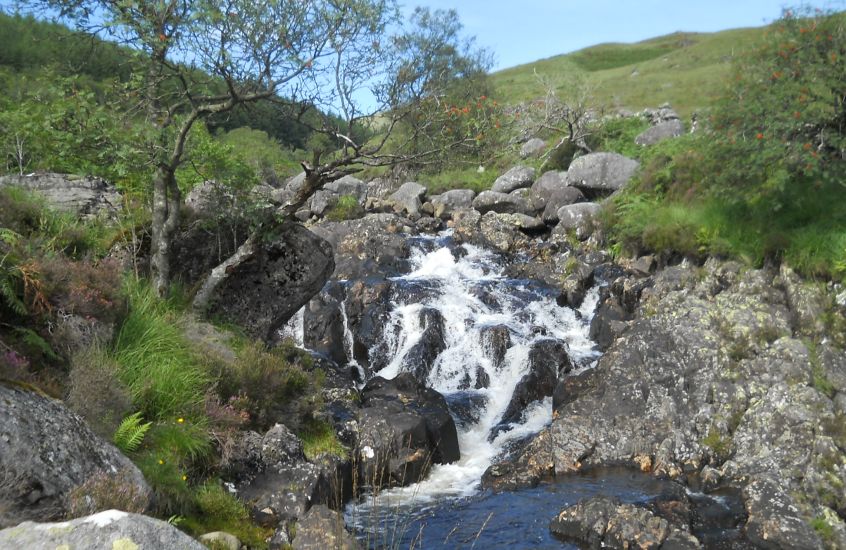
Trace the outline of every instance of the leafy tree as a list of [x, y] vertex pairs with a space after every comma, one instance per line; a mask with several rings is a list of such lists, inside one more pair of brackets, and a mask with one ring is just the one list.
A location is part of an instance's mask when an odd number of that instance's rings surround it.
[[763, 205], [776, 212], [798, 198], [825, 190], [842, 192], [843, 176], [846, 171], [846, 87], [843, 82], [846, 71], [846, 13], [833, 14], [817, 10], [787, 10], [769, 30], [764, 43], [737, 66], [730, 91], [715, 111], [712, 122], [715, 149], [712, 155], [721, 164], [712, 177], [714, 188], [731, 200], [744, 201], [752, 205]]
[[[279, 117], [305, 125], [312, 133], [323, 135], [331, 147], [315, 149], [310, 162], [301, 162], [307, 176], [300, 190], [280, 210], [281, 217], [290, 217], [321, 185], [367, 166], [382, 166], [434, 155], [438, 149], [387, 149], [392, 132], [417, 111], [414, 104], [424, 98], [437, 96], [444, 80], [431, 71], [408, 71], [412, 59], [425, 58], [444, 44], [440, 39], [409, 51], [396, 48], [405, 35], [393, 0], [260, 0], [201, 0], [41, 0], [35, 4], [92, 33], [103, 33], [132, 47], [138, 54], [132, 57], [136, 66], [127, 90], [138, 106], [134, 116], [143, 116], [151, 128], [141, 138], [154, 169], [152, 180], [152, 266], [155, 289], [163, 295], [171, 276], [171, 241], [179, 223], [181, 193], [176, 172], [185, 161], [186, 145], [196, 123], [246, 104], [272, 99]], [[379, 137], [370, 140], [361, 128], [376, 123], [378, 113]], [[405, 141], [415, 142], [417, 129]]]

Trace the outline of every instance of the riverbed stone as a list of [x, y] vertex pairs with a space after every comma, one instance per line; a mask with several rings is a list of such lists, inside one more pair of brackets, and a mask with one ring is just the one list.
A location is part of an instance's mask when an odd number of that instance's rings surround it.
[[517, 189], [530, 187], [534, 181], [535, 177], [535, 169], [531, 167], [521, 166], [515, 166], [499, 177], [495, 181], [491, 188], [491, 191], [501, 193], [510, 193]]

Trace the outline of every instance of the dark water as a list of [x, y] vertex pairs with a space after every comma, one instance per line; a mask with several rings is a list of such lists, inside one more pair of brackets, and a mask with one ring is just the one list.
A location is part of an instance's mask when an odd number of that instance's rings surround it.
[[[678, 494], [683, 489], [673, 482], [660, 480], [633, 470], [615, 468], [565, 476], [556, 482], [546, 483], [534, 488], [500, 493], [485, 491], [471, 497], [444, 500], [371, 512], [365, 517], [352, 518], [357, 525], [357, 535], [367, 548], [428, 549], [579, 549], [576, 545], [563, 542], [552, 536], [549, 530], [549, 522], [563, 508], [593, 496], [614, 496], [624, 503], [645, 504], [662, 495]], [[694, 523], [694, 532], [708, 549], [742, 548], [736, 527], [739, 502], [735, 495], [722, 495], [715, 498], [692, 494], [691, 498], [697, 511], [696, 518], [701, 517], [707, 525]]]

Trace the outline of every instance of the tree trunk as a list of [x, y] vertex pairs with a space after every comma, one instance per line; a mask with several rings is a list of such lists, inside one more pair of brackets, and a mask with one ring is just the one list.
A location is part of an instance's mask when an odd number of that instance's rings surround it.
[[155, 172], [153, 184], [152, 235], [152, 254], [151, 265], [154, 288], [159, 296], [165, 296], [171, 280], [171, 248], [173, 236], [179, 224], [179, 220], [181, 201], [180, 191], [177, 185], [174, 168], [166, 166], [160, 166]]

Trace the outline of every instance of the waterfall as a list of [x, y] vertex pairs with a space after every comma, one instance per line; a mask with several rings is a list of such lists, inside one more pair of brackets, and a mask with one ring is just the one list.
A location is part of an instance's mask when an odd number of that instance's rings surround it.
[[[461, 459], [455, 464], [435, 465], [426, 480], [411, 486], [383, 492], [379, 498], [421, 501], [446, 496], [465, 496], [477, 491], [483, 473], [510, 443], [538, 431], [552, 420], [551, 398], [533, 402], [524, 410], [519, 421], [503, 427], [501, 422], [517, 385], [530, 368], [530, 349], [543, 338], [567, 342], [571, 359], [578, 368], [588, 368], [599, 355], [588, 336], [590, 318], [598, 300], [598, 290], [592, 289], [579, 311], [556, 305], [555, 290], [533, 281], [508, 279], [503, 259], [493, 252], [468, 244], [455, 246], [448, 235], [437, 238], [420, 238], [414, 241], [410, 273], [394, 278], [394, 303], [379, 351], [391, 359], [377, 374], [388, 379], [420, 366], [414, 353], [435, 321], [442, 322], [443, 345], [425, 376], [426, 385], [442, 393], [451, 405], [468, 404], [472, 412], [465, 418], [457, 418]], [[506, 328], [509, 344], [503, 358], [485, 337], [485, 332], [493, 327]], [[486, 379], [485, 387], [473, 387], [472, 380]]]

